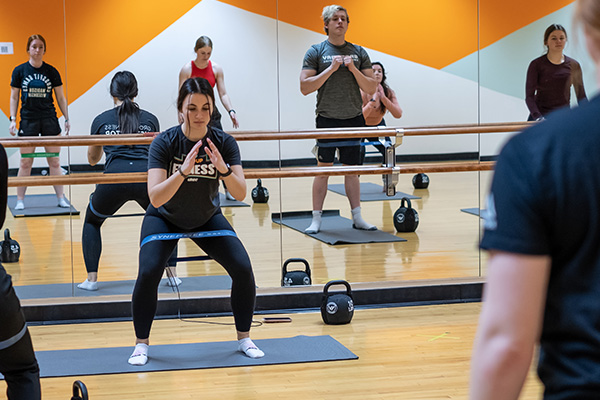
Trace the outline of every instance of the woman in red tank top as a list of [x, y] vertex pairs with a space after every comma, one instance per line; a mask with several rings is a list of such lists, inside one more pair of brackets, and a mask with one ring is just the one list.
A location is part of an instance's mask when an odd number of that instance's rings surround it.
[[[239, 124], [236, 113], [232, 106], [231, 101], [225, 87], [223, 69], [217, 64], [210, 61], [213, 45], [211, 39], [206, 36], [201, 36], [196, 42], [194, 49], [197, 55], [195, 59], [183, 66], [179, 74], [179, 88], [188, 78], [195, 77], [201, 77], [207, 79], [214, 89], [215, 84], [221, 101], [231, 119], [234, 128], [238, 128]], [[222, 129], [220, 120], [221, 115], [215, 106], [215, 111], [211, 118], [211, 126]]]

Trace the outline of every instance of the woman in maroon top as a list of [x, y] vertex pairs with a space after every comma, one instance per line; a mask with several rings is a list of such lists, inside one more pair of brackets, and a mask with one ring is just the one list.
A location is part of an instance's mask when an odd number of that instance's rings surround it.
[[541, 120], [549, 113], [557, 109], [570, 105], [571, 86], [574, 87], [578, 103], [587, 99], [583, 83], [581, 66], [577, 61], [563, 54], [567, 39], [566, 29], [560, 24], [553, 24], [546, 29], [544, 36], [544, 43], [548, 52], [530, 63], [527, 73], [526, 88], [526, 103], [530, 113], [528, 120]]

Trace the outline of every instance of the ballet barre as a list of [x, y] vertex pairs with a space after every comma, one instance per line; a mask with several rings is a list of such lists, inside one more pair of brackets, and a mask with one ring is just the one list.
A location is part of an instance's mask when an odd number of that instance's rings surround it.
[[[400, 164], [393, 167], [343, 166], [323, 167], [299, 167], [264, 169], [245, 169], [244, 174], [246, 179], [288, 178], [324, 176], [362, 175], [410, 174], [423, 173], [483, 171], [489, 171], [494, 169], [495, 162], [489, 161], [484, 162], [466, 161], [464, 162], [440, 163], [426, 163], [420, 164], [414, 163]], [[102, 184], [135, 183], [146, 182], [147, 172], [137, 173], [115, 173], [111, 174], [95, 173], [80, 173], [65, 175], [9, 177], [8, 182], [8, 187], [30, 186], [67, 185]]]
[[[276, 131], [238, 131], [228, 133], [238, 141], [273, 140], [331, 139], [340, 138], [357, 138], [381, 136], [394, 136], [399, 137], [412, 136], [446, 135], [469, 134], [498, 133], [518, 132], [536, 123], [528, 122], [512, 122], [510, 123], [478, 124], [440, 126], [406, 127], [387, 127], [339, 128], [304, 130]], [[148, 145], [158, 133], [149, 133], [147, 134], [99, 135], [76, 135], [30, 138], [32, 137], [1, 138], [0, 143], [6, 148], [51, 146], [70, 146], [139, 145]]]
[[[399, 146], [404, 136], [420, 136], [517, 132], [531, 126], [531, 122], [509, 122], [505, 123], [453, 125], [443, 126], [401, 127], [384, 127], [346, 128], [281, 131], [239, 131], [231, 134], [237, 141], [264, 140], [298, 140], [307, 139], [358, 138], [378, 136], [396, 136], [396, 142], [393, 147]], [[300, 167], [257, 169], [244, 169], [245, 179], [256, 179], [354, 175], [385, 175], [396, 178], [398, 174], [407, 174], [445, 172], [488, 171], [493, 170], [495, 163], [474, 161], [454, 162], [408, 163], [395, 165], [395, 156], [394, 161], [383, 166], [343, 166], [321, 167]], [[20, 137], [0, 139], [0, 144], [7, 148], [49, 146], [93, 146], [116, 145], [149, 145], [157, 133], [143, 134], [66, 136], [27, 138]], [[29, 186], [101, 184], [135, 183], [146, 182], [147, 172], [106, 174], [100, 173], [79, 173], [67, 175], [8, 177], [8, 187]]]

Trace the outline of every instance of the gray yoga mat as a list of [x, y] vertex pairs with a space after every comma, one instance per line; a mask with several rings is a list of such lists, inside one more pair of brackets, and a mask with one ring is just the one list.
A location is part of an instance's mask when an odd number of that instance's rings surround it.
[[[419, 199], [420, 197], [397, 191], [395, 196], [388, 197], [384, 191], [383, 193], [383, 186], [369, 182], [360, 183], [360, 188], [361, 192], [360, 199], [361, 202], [395, 200], [399, 200], [406, 196], [409, 199]], [[341, 195], [346, 196], [344, 184], [328, 184], [328, 190]]]
[[227, 199], [224, 193], [219, 193], [220, 206], [223, 207], [250, 207], [250, 205], [244, 202], [239, 201], [235, 200], [234, 201], [228, 200]]
[[[478, 208], [463, 208], [465, 209], [461, 209], [461, 211], [472, 215], [479, 216], [482, 218], [484, 217], [481, 215], [480, 214], [480, 209]], [[481, 212], [484, 216], [486, 212], [486, 211], [484, 208]]]
[[59, 215], [78, 215], [81, 213], [71, 205], [68, 199], [64, 198], [70, 206], [70, 208], [63, 208], [58, 206], [56, 194], [44, 194], [40, 195], [26, 195], [24, 201], [25, 209], [21, 210], [14, 210], [18, 196], [8, 196], [8, 206], [11, 212], [14, 217], [48, 216]]
[[[317, 234], [306, 234], [309, 236], [331, 245], [370, 243], [393, 242], [403, 242], [407, 240], [379, 230], [375, 231], [366, 231], [352, 228], [352, 221], [339, 215], [339, 210], [323, 210], [321, 229]], [[304, 230], [311, 224], [312, 218], [312, 211], [295, 211], [293, 212], [283, 212], [283, 221], [281, 221], [280, 213], [272, 213], [272, 221], [278, 224], [283, 223], [283, 225], [305, 234]]]
[[[90, 297], [110, 295], [128, 295], [132, 294], [135, 280], [126, 280], [122, 281], [99, 281], [99, 290], [93, 291], [83, 290], [76, 287], [79, 282], [75, 283], [75, 289], [70, 283], [58, 284], [33, 285], [19, 286], [14, 286], [16, 293], [20, 299], [33, 299], [46, 298], [71, 297], [74, 292], [75, 297]], [[182, 283], [178, 288], [180, 292], [214, 290], [227, 290], [231, 288], [231, 278], [227, 275], [219, 275], [211, 276], [181, 277]], [[166, 278], [163, 278], [159, 286], [159, 293], [172, 293], [174, 289], [166, 285]]]
[[265, 357], [258, 359], [252, 359], [239, 352], [237, 341], [159, 345], [150, 346], [148, 363], [143, 366], [131, 366], [126, 362], [133, 350], [133, 346], [125, 347], [83, 349], [73, 350], [37, 351], [36, 357], [39, 364], [41, 378], [126, 373], [234, 367], [346, 360], [355, 360], [359, 357], [330, 336], [296, 336], [289, 338], [254, 340], [258, 347], [265, 352]]

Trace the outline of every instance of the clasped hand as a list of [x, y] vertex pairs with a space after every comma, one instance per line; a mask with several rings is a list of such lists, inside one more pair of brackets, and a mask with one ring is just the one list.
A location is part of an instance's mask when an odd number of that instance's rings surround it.
[[208, 138], [205, 138], [198, 141], [187, 155], [182, 165], [181, 166], [181, 170], [185, 175], [189, 175], [192, 171], [194, 167], [197, 156], [201, 146], [203, 145], [203, 140], [205, 140], [207, 146], [203, 147], [210, 160], [219, 173], [223, 174], [227, 172], [228, 168], [219, 151], [212, 141]]

